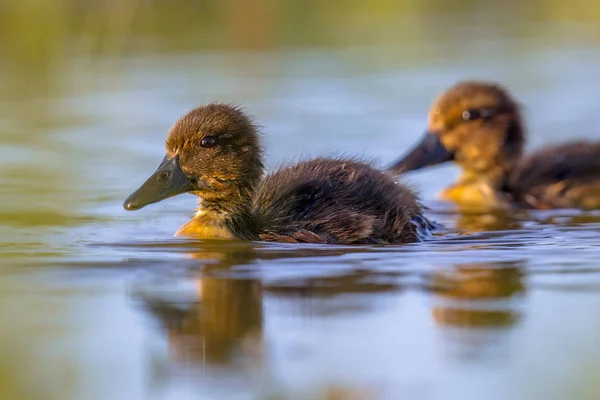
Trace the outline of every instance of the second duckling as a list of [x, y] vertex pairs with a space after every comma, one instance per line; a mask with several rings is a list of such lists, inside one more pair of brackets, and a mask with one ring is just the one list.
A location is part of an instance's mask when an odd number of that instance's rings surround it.
[[419, 239], [419, 230], [431, 226], [424, 217], [416, 195], [404, 185], [395, 182], [393, 175], [373, 168], [365, 163], [349, 159], [318, 158], [281, 169], [263, 178], [262, 148], [257, 127], [240, 109], [224, 104], [213, 103], [195, 109], [179, 119], [168, 135], [166, 143], [166, 155], [158, 168], [146, 182], [123, 202], [126, 210], [134, 210], [179, 194], [188, 192], [200, 197], [199, 206], [193, 218], [178, 230], [177, 234], [203, 239], [235, 239], [303, 243], [354, 244], [395, 243], [415, 242]]
[[467, 208], [488, 209], [504, 209], [516, 206], [541, 209], [566, 208], [600, 209], [600, 143], [580, 142], [548, 147], [539, 151], [523, 156], [523, 149], [526, 135], [520, 107], [504, 87], [491, 82], [466, 81], [456, 84], [438, 97], [430, 110], [428, 131], [418, 145], [390, 167], [393, 172], [406, 172], [451, 161], [455, 162], [463, 170], [459, 180], [441, 193], [440, 197]]

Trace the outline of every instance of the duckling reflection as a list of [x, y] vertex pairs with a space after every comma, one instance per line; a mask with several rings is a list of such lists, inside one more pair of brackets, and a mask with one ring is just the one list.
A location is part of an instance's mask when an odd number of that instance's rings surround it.
[[260, 286], [255, 280], [235, 280], [212, 278], [200, 278], [198, 282], [198, 300], [185, 310], [165, 302], [156, 302], [147, 304], [153, 314], [160, 319], [167, 331], [167, 339], [171, 355], [176, 361], [192, 363], [227, 364], [235, 357], [242, 355], [252, 358], [254, 363], [260, 360], [260, 344], [262, 333], [262, 298]]
[[[265, 284], [242, 269], [256, 260], [282, 260], [294, 258], [325, 257], [334, 257], [355, 252], [369, 252], [373, 249], [361, 247], [344, 248], [326, 247], [297, 249], [265, 247], [249, 242], [193, 241], [182, 243], [190, 258], [198, 261], [196, 267], [187, 269], [191, 276], [182, 276], [196, 287], [192, 301], [173, 301], [172, 299], [141, 294], [137, 296], [147, 310], [159, 321], [166, 332], [170, 354], [176, 361], [207, 365], [220, 365], [243, 361], [254, 368], [262, 362], [263, 308], [263, 293], [274, 293], [278, 296], [293, 294], [333, 296], [339, 293], [368, 292], [396, 290], [397, 284], [375, 281], [371, 272], [351, 270], [334, 278], [307, 278], [297, 282], [288, 280]], [[173, 277], [168, 275], [166, 286], [173, 287]], [[380, 280], [389, 281], [381, 274], [377, 274]], [[181, 272], [177, 279], [182, 280]]]
[[430, 110], [428, 131], [422, 142], [400, 160], [389, 168], [396, 172], [405, 172], [451, 161], [456, 162], [463, 172], [457, 182], [444, 190], [440, 195], [441, 199], [453, 202], [466, 209], [505, 209], [515, 206], [538, 209], [573, 208], [595, 209], [600, 208], [600, 143], [578, 142], [549, 147], [524, 156], [525, 130], [520, 107], [506, 89], [497, 84], [487, 82], [468, 81], [458, 83], [440, 95]]
[[520, 263], [512, 262], [508, 263], [478, 263], [457, 265], [455, 269], [439, 271], [432, 276], [429, 285], [429, 289], [441, 297], [432, 311], [433, 319], [439, 324], [445, 326], [476, 328], [492, 327], [499, 328], [511, 327], [518, 319], [518, 312], [505, 304], [497, 303], [501, 300], [511, 298], [524, 292], [524, 286], [522, 280], [523, 275]]
[[256, 125], [240, 110], [231, 106], [213, 103], [193, 110], [178, 121], [167, 137], [165, 158], [153, 175], [135, 192], [124, 201], [126, 210], [136, 210], [148, 205], [182, 193], [193, 193], [201, 199], [196, 215], [175, 234], [202, 239], [233, 239], [270, 241], [275, 242], [343, 244], [406, 243], [418, 241], [420, 233], [434, 227], [423, 217], [421, 207], [415, 194], [402, 184], [395, 182], [392, 175], [378, 170], [365, 163], [350, 159], [319, 158], [283, 168], [263, 178], [262, 146]]
[[[189, 363], [218, 365], [230, 363], [234, 358], [245, 360], [254, 365], [261, 362], [263, 317], [261, 284], [257, 279], [229, 278], [218, 275], [226, 273], [231, 266], [247, 264], [257, 257], [251, 245], [234, 247], [204, 242], [197, 250], [190, 254], [190, 258], [200, 260], [198, 267], [203, 272], [191, 271], [192, 276], [185, 279], [192, 282], [196, 289], [192, 301], [173, 301], [168, 298], [155, 298], [148, 296], [138, 296], [147, 310], [160, 321], [166, 332], [170, 355], [176, 361]], [[169, 287], [174, 285], [169, 279]]]
[[301, 314], [307, 313], [311, 315], [327, 316], [350, 313], [351, 314], [371, 311], [372, 303], [366, 303], [362, 294], [381, 294], [399, 292], [403, 289], [402, 283], [403, 273], [386, 273], [379, 271], [373, 271], [357, 269], [350, 269], [346, 272], [338, 273], [334, 276], [320, 277], [309, 277], [281, 280], [264, 286], [264, 291], [269, 293], [270, 297], [281, 301], [285, 304], [292, 304], [294, 312]]
[[501, 231], [519, 229], [522, 225], [519, 220], [515, 219], [514, 216], [504, 212], [482, 213], [469, 213], [464, 212], [455, 214], [456, 222], [454, 226], [463, 233], [475, 233], [495, 231]]
[[437, 209], [430, 214], [431, 218], [437, 221], [445, 227], [455, 229], [464, 234], [497, 231], [516, 230], [522, 228], [522, 214], [517, 210], [512, 211], [506, 210], [492, 210], [488, 212], [482, 212], [474, 210], [460, 210], [443, 208]]

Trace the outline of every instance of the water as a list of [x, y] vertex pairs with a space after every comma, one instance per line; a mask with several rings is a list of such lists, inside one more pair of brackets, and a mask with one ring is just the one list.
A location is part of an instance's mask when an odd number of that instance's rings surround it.
[[196, 242], [171, 237], [192, 212], [196, 200], [186, 194], [134, 213], [123, 211], [121, 203], [157, 166], [164, 153], [164, 138], [174, 119], [200, 103], [217, 100], [242, 104], [263, 127], [269, 170], [285, 162], [318, 155], [357, 154], [382, 167], [412, 145], [424, 130], [426, 110], [438, 92], [463, 78], [491, 79], [507, 84], [526, 107], [530, 147], [578, 138], [600, 138], [596, 120], [600, 55], [597, 6], [578, 2], [568, 9], [549, 1], [507, 5], [433, 2], [422, 9], [408, 2], [396, 8], [384, 2], [338, 7], [291, 2], [275, 11], [267, 1], [246, 9], [243, 1], [208, 4], [202, 13], [191, 3], [169, 4], [125, 2], [98, 10], [64, 1], [54, 8], [40, 1], [30, 10], [10, 1], [6, 12], [13, 25], [3, 24], [1, 69], [5, 77], [0, 105], [1, 246], [0, 291], [0, 399], [413, 399], [598, 398], [600, 359], [596, 335], [600, 326], [600, 213], [572, 210], [512, 213], [508, 215], [458, 215], [434, 197], [458, 172], [448, 165], [410, 175], [406, 178], [433, 210], [428, 215], [449, 227], [447, 232], [420, 244], [377, 247], [304, 246], [233, 242]]

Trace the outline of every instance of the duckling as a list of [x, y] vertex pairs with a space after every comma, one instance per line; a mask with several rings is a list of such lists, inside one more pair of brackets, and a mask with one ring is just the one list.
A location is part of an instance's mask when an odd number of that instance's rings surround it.
[[177, 231], [175, 235], [204, 239], [234, 239], [297, 243], [353, 244], [398, 243], [414, 242], [418, 240], [419, 229], [431, 226], [423, 215], [417, 196], [407, 187], [395, 182], [393, 174], [378, 170], [365, 163], [351, 159], [318, 158], [285, 167], [263, 178], [262, 148], [257, 126], [240, 109], [226, 104], [212, 103], [194, 109], [177, 121], [168, 135], [166, 142], [166, 155], [153, 175], [136, 191], [124, 201], [125, 210], [135, 210], [176, 195], [188, 192], [199, 197], [199, 205], [193, 218]]
[[451, 161], [455, 162], [461, 168], [462, 172], [457, 182], [444, 190], [439, 198], [457, 203], [461, 208], [480, 209], [508, 209], [512, 207], [543, 209], [566, 208], [580, 208], [591, 209], [600, 208], [600, 143], [580, 142], [548, 147], [528, 155], [522, 155], [526, 134], [519, 104], [512, 97], [505, 88], [495, 83], [472, 81], [458, 83], [440, 95], [435, 101], [430, 111], [428, 130], [420, 143], [388, 169], [396, 173], [411, 171]]

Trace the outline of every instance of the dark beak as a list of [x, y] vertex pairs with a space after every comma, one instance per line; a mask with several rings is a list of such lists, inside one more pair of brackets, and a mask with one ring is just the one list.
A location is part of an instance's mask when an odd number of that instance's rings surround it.
[[125, 209], [131, 211], [140, 209], [150, 204], [158, 202], [167, 198], [193, 190], [194, 186], [193, 182], [180, 167], [179, 156], [176, 156], [170, 159], [165, 157], [155, 172], [146, 181], [139, 189], [132, 194], [124, 201], [123, 205]]
[[454, 160], [454, 153], [448, 151], [441, 142], [438, 132], [427, 132], [420, 143], [411, 150], [403, 157], [388, 168], [388, 170], [397, 173], [412, 171]]

